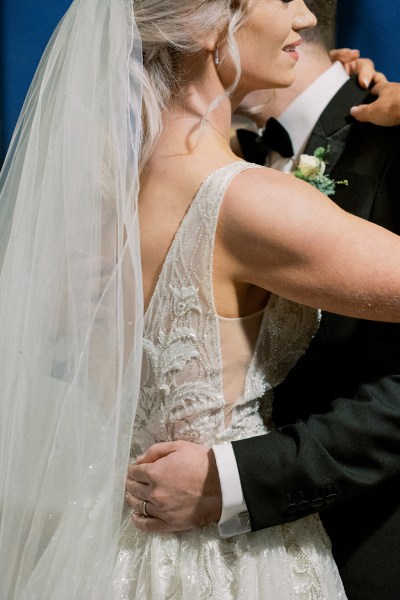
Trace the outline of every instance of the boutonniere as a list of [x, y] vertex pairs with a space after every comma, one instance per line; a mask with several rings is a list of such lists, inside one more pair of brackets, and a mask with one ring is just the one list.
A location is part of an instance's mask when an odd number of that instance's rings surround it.
[[309, 183], [328, 196], [332, 196], [335, 194], [337, 185], [348, 185], [348, 180], [338, 181], [333, 179], [325, 173], [327, 162], [326, 158], [330, 151], [329, 145], [327, 148], [322, 147], [318, 147], [312, 155], [301, 154], [296, 170], [294, 171], [294, 175], [298, 178]]

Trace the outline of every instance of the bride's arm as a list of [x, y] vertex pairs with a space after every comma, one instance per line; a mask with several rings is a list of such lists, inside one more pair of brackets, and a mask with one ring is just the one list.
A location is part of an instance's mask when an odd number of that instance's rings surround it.
[[396, 126], [400, 125], [400, 83], [388, 82], [380, 82], [372, 88], [371, 93], [377, 96], [377, 100], [369, 104], [364, 104], [356, 106], [351, 109], [351, 115], [361, 122], [370, 122], [376, 125], [385, 126]]
[[250, 169], [237, 176], [229, 188], [221, 208], [216, 247], [224, 261], [224, 267], [235, 281], [250, 283], [302, 304], [345, 315], [377, 320], [400, 321], [400, 238], [387, 230], [343, 211], [316, 189], [296, 179], [269, 169]]

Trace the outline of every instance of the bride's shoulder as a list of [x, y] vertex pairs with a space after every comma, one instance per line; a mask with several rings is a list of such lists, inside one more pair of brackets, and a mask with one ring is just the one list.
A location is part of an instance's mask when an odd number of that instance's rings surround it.
[[314, 187], [297, 178], [292, 174], [285, 173], [266, 167], [247, 163], [247, 167], [236, 175], [227, 189], [223, 205], [223, 212], [232, 214], [245, 212], [255, 214], [276, 211], [281, 212], [287, 210], [308, 210], [313, 208], [315, 202], [324, 204], [332, 202]]
[[[252, 246], [256, 240], [273, 240], [277, 236], [285, 240], [285, 235], [292, 236], [295, 231], [306, 223], [321, 221], [331, 214], [332, 210], [337, 210], [336, 205], [315, 188], [290, 174], [286, 174], [266, 167], [250, 168], [254, 165], [248, 164], [248, 168], [243, 170], [236, 175], [227, 189], [221, 206], [219, 218], [220, 230], [226, 238], [231, 238], [243, 244], [249, 242]], [[331, 204], [334, 208], [329, 212]]]
[[240, 195], [244, 190], [249, 197], [251, 193], [256, 199], [261, 195], [268, 195], [272, 189], [274, 193], [293, 189], [293, 184], [296, 188], [297, 180], [291, 174], [283, 173], [274, 169], [251, 163], [245, 163], [245, 167], [233, 180], [229, 190], [229, 196], [234, 197], [238, 194]]

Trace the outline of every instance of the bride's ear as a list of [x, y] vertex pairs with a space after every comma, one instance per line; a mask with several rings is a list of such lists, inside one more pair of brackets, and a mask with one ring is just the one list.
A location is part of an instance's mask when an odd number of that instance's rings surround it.
[[218, 65], [220, 61], [219, 51], [221, 46], [222, 36], [217, 36], [214, 34], [207, 39], [203, 45], [203, 48], [212, 55], [214, 64]]
[[210, 32], [201, 37], [200, 43], [203, 49], [215, 54], [216, 48], [221, 47], [226, 39], [226, 33], [227, 33], [225, 29], [214, 30]]

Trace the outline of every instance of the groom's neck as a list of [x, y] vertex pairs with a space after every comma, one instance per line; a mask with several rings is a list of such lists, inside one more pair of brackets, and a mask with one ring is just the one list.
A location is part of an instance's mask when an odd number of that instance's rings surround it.
[[332, 66], [329, 54], [323, 47], [313, 43], [303, 42], [299, 49], [300, 59], [296, 66], [295, 82], [288, 88], [280, 89], [275, 91], [273, 101], [270, 107], [271, 112], [270, 116], [279, 117], [292, 102], [323, 73]]

